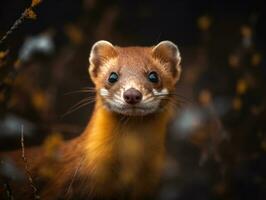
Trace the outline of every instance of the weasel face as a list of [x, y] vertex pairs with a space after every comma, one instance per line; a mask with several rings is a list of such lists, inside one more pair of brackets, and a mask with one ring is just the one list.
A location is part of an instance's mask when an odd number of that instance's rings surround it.
[[[136, 70], [132, 67], [123, 66], [119, 69], [111, 67], [110, 72], [105, 74], [105, 83], [99, 90], [99, 94], [105, 106], [109, 109], [115, 112], [125, 115], [146, 115], [158, 111], [162, 108], [161, 101], [166, 98], [169, 94], [169, 90], [167, 88], [163, 88], [163, 84], [159, 82], [161, 78], [158, 73], [153, 70], [152, 73], [147, 72], [140, 68]], [[114, 76], [115, 72], [117, 79], [115, 82], [110, 82], [110, 78]], [[149, 78], [152, 74], [157, 81], [153, 83]]]
[[128, 48], [115, 47], [107, 41], [100, 41], [93, 46], [90, 58], [90, 66], [89, 71], [92, 79], [96, 86], [97, 91], [101, 101], [106, 108], [112, 111], [123, 115], [132, 116], [142, 116], [162, 111], [169, 103], [175, 90], [175, 85], [180, 75], [180, 61], [179, 52], [176, 46], [172, 43], [168, 41], [162, 42], [154, 47], [126, 47]]

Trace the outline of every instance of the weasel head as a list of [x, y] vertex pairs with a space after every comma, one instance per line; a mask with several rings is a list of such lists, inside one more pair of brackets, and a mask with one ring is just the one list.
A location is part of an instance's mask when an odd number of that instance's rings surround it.
[[113, 112], [128, 116], [142, 116], [159, 112], [163, 110], [172, 103], [171, 100], [175, 91], [175, 86], [180, 77], [181, 71], [180, 61], [181, 61], [179, 50], [175, 44], [169, 41], [165, 41], [161, 42], [155, 46], [147, 47], [120, 47], [112, 45], [109, 41], [98, 41], [93, 45], [89, 59], [90, 62], [89, 71], [91, 78], [95, 85], [98, 99], [106, 108]]

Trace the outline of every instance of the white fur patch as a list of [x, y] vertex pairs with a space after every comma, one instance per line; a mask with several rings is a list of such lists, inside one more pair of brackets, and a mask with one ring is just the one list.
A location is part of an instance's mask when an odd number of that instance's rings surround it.
[[100, 91], [100, 95], [103, 96], [108, 96], [109, 95], [109, 91], [107, 89], [103, 88], [101, 88]]
[[163, 89], [160, 91], [159, 91], [155, 89], [152, 90], [152, 91], [154, 95], [154, 96], [167, 95], [169, 94], [168, 90], [165, 88]]

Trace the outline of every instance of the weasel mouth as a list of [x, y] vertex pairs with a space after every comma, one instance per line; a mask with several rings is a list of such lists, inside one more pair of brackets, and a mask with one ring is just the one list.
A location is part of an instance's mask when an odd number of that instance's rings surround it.
[[151, 108], [125, 108], [123, 109], [122, 109], [118, 112], [121, 114], [131, 116], [142, 116], [153, 113], [154, 111], [155, 113], [155, 109]]
[[143, 116], [154, 113], [160, 110], [161, 110], [160, 105], [160, 101], [154, 101], [147, 103], [141, 103], [133, 105], [116, 101], [109, 99], [105, 99], [105, 100], [104, 104], [107, 109], [113, 112], [127, 116]]
[[149, 107], [145, 106], [134, 106], [116, 105], [108, 105], [109, 110], [113, 111], [120, 114], [128, 116], [142, 116], [150, 114], [156, 112], [157, 108], [158, 107], [153, 106]]
[[123, 113], [129, 115], [145, 115], [151, 113], [151, 110], [152, 112], [153, 108], [146, 108], [136, 107], [133, 107], [129, 108], [125, 108], [123, 109]]

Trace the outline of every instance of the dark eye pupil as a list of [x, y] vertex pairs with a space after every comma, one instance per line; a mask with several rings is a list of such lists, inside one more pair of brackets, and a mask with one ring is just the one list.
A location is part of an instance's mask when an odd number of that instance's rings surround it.
[[159, 81], [158, 76], [156, 72], [153, 72], [149, 73], [148, 77], [149, 81], [154, 82], [152, 83], [157, 83]]
[[109, 77], [108, 80], [110, 83], [116, 83], [114, 82], [118, 81], [118, 74], [114, 72], [112, 72]]

